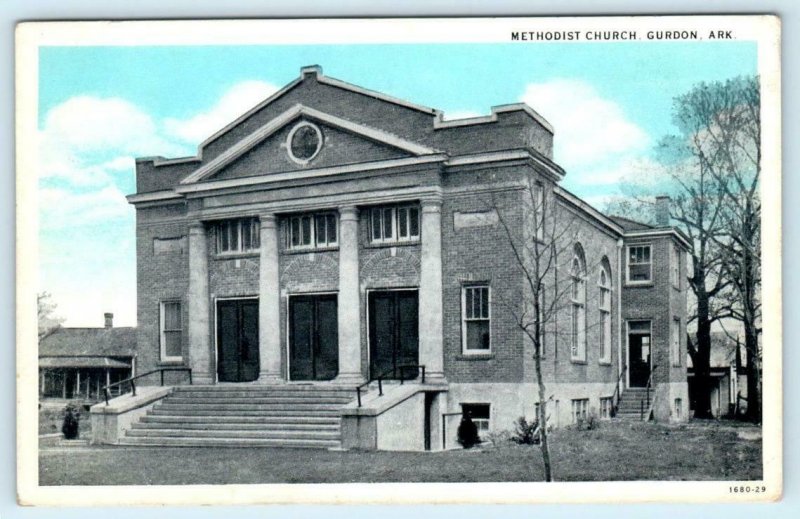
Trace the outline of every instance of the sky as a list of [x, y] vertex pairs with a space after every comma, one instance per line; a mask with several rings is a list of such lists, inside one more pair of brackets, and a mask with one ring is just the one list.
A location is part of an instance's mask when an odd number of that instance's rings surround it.
[[195, 155], [198, 143], [298, 76], [301, 66], [321, 65], [325, 75], [443, 111], [448, 119], [488, 114], [491, 106], [525, 101], [555, 126], [554, 159], [568, 172], [562, 185], [598, 208], [621, 195], [625, 181], [658, 182], [660, 165], [654, 160], [654, 146], [661, 137], [675, 132], [671, 117], [672, 99], [699, 84], [758, 72], [755, 42], [703, 42], [542, 43], [533, 45], [501, 44], [117, 47], [42, 47], [39, 56], [39, 291], [50, 292], [65, 326], [103, 326], [103, 311], [115, 312], [115, 325], [136, 325], [135, 213], [124, 197], [135, 191], [134, 157], [161, 155], [171, 157]]

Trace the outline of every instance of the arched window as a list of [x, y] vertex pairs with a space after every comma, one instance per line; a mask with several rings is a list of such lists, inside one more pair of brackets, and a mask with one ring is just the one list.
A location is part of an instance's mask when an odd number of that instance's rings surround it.
[[585, 259], [582, 247], [578, 244], [576, 244], [570, 270], [571, 280], [571, 289], [570, 293], [571, 303], [571, 360], [581, 362], [586, 361], [586, 286], [585, 282], [586, 274]]
[[611, 303], [611, 283], [610, 264], [605, 256], [600, 265], [598, 281], [599, 292], [600, 332], [601, 336], [600, 345], [601, 349], [600, 352], [599, 362], [604, 363], [611, 363]]

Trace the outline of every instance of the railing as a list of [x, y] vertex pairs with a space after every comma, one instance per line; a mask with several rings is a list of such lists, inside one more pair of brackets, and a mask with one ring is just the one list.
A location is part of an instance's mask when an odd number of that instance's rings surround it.
[[447, 437], [446, 430], [447, 417], [452, 416], [456, 416], [463, 415], [463, 411], [458, 412], [442, 413], [441, 418], [442, 416], [442, 450], [446, 450], [446, 441]]
[[621, 382], [627, 370], [627, 366], [623, 364], [622, 370], [617, 380], [615, 390], [611, 398], [612, 398], [613, 416], [617, 415], [621, 393]]
[[[426, 369], [424, 365], [408, 364], [410, 365], [404, 365], [396, 366], [390, 370], [388, 370], [360, 385], [356, 388], [358, 407], [362, 407], [361, 390], [377, 379], [379, 391], [379, 396], [383, 396], [383, 380], [387, 378], [391, 373], [392, 379], [396, 379], [397, 372], [400, 371], [400, 384], [402, 385], [405, 380], [404, 374], [406, 369], [414, 368], [419, 372], [421, 372], [421, 382], [425, 384]], [[417, 376], [408, 379], [411, 380]]]
[[173, 367], [169, 368], [161, 368], [154, 370], [107, 385], [102, 388], [105, 398], [106, 405], [109, 405], [109, 388], [121, 386], [124, 384], [130, 384], [133, 396], [136, 396], [136, 387], [135, 380], [151, 375], [155, 373], [160, 373], [160, 378], [161, 386], [164, 386], [164, 372], [174, 371], [175, 372], [188, 372], [189, 384], [192, 385], [192, 369], [184, 367]]
[[[654, 365], [651, 370], [647, 381], [646, 388], [646, 405], [649, 412], [650, 406], [650, 391], [651, 389], [653, 376], [658, 366]], [[644, 417], [645, 409], [644, 400], [640, 400], [640, 419], [644, 421]]]

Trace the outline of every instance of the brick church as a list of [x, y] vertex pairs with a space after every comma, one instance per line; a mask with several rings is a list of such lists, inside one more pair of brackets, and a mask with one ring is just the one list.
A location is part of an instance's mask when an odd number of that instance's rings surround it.
[[273, 438], [204, 424], [202, 406], [218, 418], [264, 417], [262, 431], [270, 428], [270, 411], [255, 404], [280, 396], [285, 416], [312, 416], [314, 408], [329, 410], [330, 446], [412, 450], [450, 448], [460, 413], [469, 412], [482, 434], [511, 429], [518, 416], [533, 417], [538, 398], [533, 343], [520, 327], [520, 318], [533, 307], [521, 262], [533, 260], [514, 246], [514, 235], [553, 252], [539, 299], [550, 315], [542, 318], [542, 374], [547, 389], [549, 423], [557, 428], [588, 418], [647, 414], [660, 421], [686, 421], [688, 412], [686, 357], [686, 236], [669, 225], [668, 198], [656, 200], [657, 227], [603, 214], [558, 185], [567, 173], [552, 160], [554, 127], [525, 103], [495, 106], [488, 116], [446, 121], [442, 112], [327, 77], [318, 66], [303, 67], [300, 77], [201, 143], [196, 156], [172, 159], [151, 157], [136, 160], [136, 193], [127, 197], [137, 210], [138, 372], [177, 367], [191, 368], [191, 387], [178, 371], [166, 374], [176, 390], [161, 405], [173, 404], [171, 421], [155, 406], [141, 429], [132, 438], [157, 444]]

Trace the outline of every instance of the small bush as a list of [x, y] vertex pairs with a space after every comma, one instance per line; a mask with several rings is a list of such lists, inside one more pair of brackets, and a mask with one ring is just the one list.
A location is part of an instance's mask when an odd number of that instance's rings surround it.
[[518, 444], [523, 444], [527, 445], [538, 444], [540, 440], [538, 432], [538, 422], [535, 420], [528, 421], [524, 416], [520, 416], [515, 423], [515, 433], [511, 440]]
[[457, 432], [457, 439], [459, 444], [466, 449], [471, 448], [481, 442], [476, 425], [468, 414], [463, 414]]
[[62, 427], [62, 431], [65, 439], [77, 439], [79, 436], [79, 422], [80, 416], [78, 410], [71, 404], [66, 405]]
[[591, 409], [586, 419], [581, 418], [574, 426], [575, 429], [584, 431], [595, 430], [600, 427], [600, 420], [597, 415], [593, 408]]

